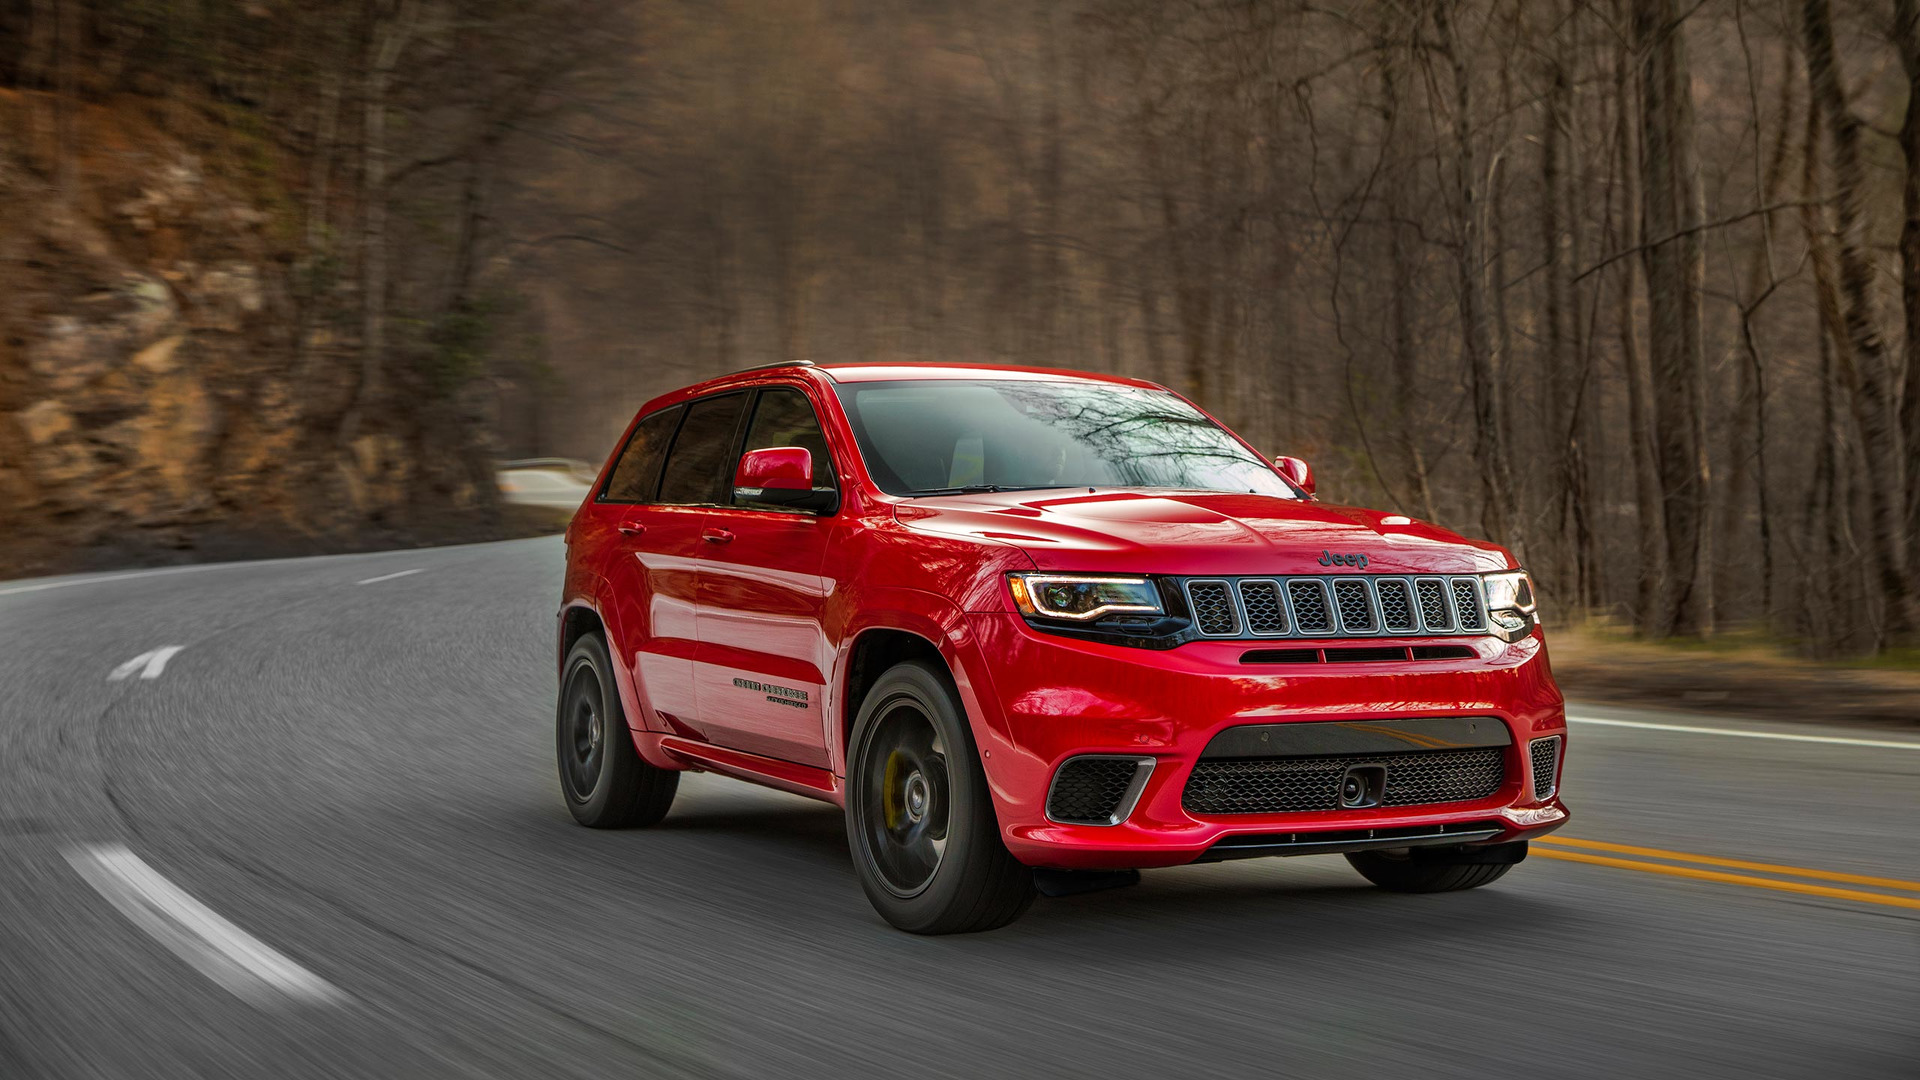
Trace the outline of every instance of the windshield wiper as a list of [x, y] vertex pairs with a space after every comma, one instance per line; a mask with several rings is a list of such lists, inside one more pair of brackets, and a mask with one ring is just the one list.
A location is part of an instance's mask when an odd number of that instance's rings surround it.
[[1043, 490], [1043, 488], [1028, 486], [1011, 486], [991, 484], [972, 484], [952, 487], [913, 490], [903, 493], [903, 497], [939, 496], [1036, 490]]

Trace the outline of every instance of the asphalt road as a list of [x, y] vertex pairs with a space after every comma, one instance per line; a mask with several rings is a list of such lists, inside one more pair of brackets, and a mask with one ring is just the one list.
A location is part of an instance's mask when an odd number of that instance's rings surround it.
[[[1920, 1077], [1920, 886], [1834, 880], [1833, 873], [1913, 882], [1920, 870], [1920, 737], [1817, 726], [1753, 725], [1588, 709], [1595, 718], [1861, 740], [1858, 745], [1577, 723], [1565, 782], [1574, 839], [1685, 853], [1694, 861], [1563, 845], [1554, 851], [1624, 861], [1616, 866], [1537, 855], [1493, 887], [1461, 894], [1411, 898], [1372, 890], [1337, 857], [1246, 862], [1151, 872], [1138, 888], [1038, 903], [1021, 923], [992, 934], [923, 940], [889, 930], [860, 895], [835, 809], [711, 776], [690, 776], [661, 828], [610, 834], [575, 827], [558, 798], [552, 760], [552, 619], [561, 577], [558, 539], [0, 584], [0, 1077], [584, 1076], [1083, 1077], [1185, 1076]], [[1778, 864], [1829, 877], [1711, 866], [1700, 857]]]

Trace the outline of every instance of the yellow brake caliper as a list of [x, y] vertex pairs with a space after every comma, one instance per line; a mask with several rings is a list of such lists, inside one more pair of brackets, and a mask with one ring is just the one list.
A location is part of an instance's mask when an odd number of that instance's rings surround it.
[[899, 775], [901, 757], [897, 751], [891, 751], [887, 760], [883, 778], [883, 810], [886, 827], [890, 830], [900, 828], [904, 814]]

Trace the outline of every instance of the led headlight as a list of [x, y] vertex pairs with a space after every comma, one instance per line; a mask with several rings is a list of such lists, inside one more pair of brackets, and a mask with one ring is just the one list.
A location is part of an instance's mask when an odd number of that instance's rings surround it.
[[1482, 576], [1486, 591], [1490, 625], [1496, 635], [1509, 642], [1518, 640], [1531, 632], [1536, 620], [1537, 603], [1530, 577], [1525, 571], [1506, 571]]
[[1531, 614], [1537, 609], [1530, 576], [1524, 571], [1509, 571], [1484, 575], [1489, 609], [1494, 611], [1509, 610]]
[[1008, 576], [1011, 590], [1019, 609], [1028, 616], [1086, 622], [1112, 614], [1165, 614], [1157, 587], [1146, 577], [1132, 576], [1015, 573]]

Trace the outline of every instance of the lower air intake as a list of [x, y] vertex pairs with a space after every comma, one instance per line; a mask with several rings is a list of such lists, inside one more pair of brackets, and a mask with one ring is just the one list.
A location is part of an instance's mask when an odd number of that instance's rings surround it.
[[1482, 748], [1351, 756], [1290, 757], [1199, 760], [1183, 792], [1183, 806], [1191, 813], [1206, 815], [1251, 814], [1327, 811], [1341, 808], [1341, 784], [1349, 769], [1358, 766], [1385, 767], [1386, 773], [1379, 806], [1400, 806], [1461, 802], [1487, 798], [1499, 791], [1505, 780], [1505, 748]]
[[1070, 824], [1115, 825], [1130, 812], [1152, 763], [1152, 759], [1104, 756], [1084, 756], [1070, 759], [1056, 773], [1048, 796], [1047, 815], [1053, 821]]

